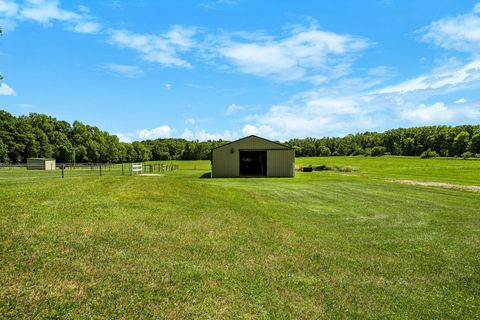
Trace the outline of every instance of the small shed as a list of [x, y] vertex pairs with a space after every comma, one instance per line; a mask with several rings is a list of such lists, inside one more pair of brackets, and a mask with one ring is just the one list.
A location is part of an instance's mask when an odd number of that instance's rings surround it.
[[47, 158], [28, 158], [27, 161], [27, 169], [30, 170], [55, 170], [56, 166], [56, 161], [55, 159]]
[[253, 135], [252, 135], [212, 149], [211, 168], [211, 178], [226, 177], [294, 177], [295, 173], [295, 150], [282, 144], [275, 142]]

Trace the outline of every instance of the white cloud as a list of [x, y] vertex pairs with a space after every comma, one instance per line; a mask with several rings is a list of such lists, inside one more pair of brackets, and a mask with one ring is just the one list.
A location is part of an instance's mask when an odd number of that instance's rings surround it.
[[166, 125], [161, 126], [153, 129], [146, 129], [138, 130], [133, 132], [125, 133], [116, 133], [116, 134], [122, 142], [128, 142], [146, 140], [150, 140], [162, 138], [169, 138], [174, 131], [170, 126]]
[[101, 29], [101, 24], [91, 21], [92, 17], [88, 15], [89, 9], [84, 6], [79, 6], [79, 13], [61, 8], [58, 0], [26, 0], [22, 5], [10, 0], [0, 0], [0, 23], [8, 28], [13, 29], [18, 21], [33, 21], [48, 26], [57, 21], [65, 23], [66, 29], [76, 32], [83, 33], [98, 33]]
[[[360, 114], [357, 110], [350, 114], [338, 114], [322, 106], [321, 109], [326, 111], [325, 113], [309, 106], [309, 100], [304, 101], [296, 101], [287, 105], [275, 105], [269, 108], [266, 113], [252, 116], [247, 118], [248, 123], [242, 128], [242, 133], [246, 135], [254, 134], [277, 140], [285, 140], [294, 137], [299, 137], [329, 135], [340, 135], [348, 133], [351, 130], [356, 130], [360, 128], [372, 128], [379, 124], [378, 122], [366, 121], [364, 116]], [[332, 97], [330, 101], [335, 101]], [[374, 120], [372, 116], [369, 120]]]
[[15, 1], [7, 0], [0, 0], [0, 26], [5, 30], [11, 30], [15, 28], [16, 26], [16, 19], [18, 15], [19, 10], [19, 6]]
[[6, 18], [12, 18], [16, 16], [19, 10], [19, 6], [16, 2], [9, 0], [0, 0], [0, 16], [2, 16]]
[[456, 99], [455, 104], [463, 104], [467, 102], [468, 101], [464, 98], [461, 98], [457, 100]]
[[193, 136], [193, 134], [190, 129], [185, 129], [181, 136], [181, 138], [188, 140], [192, 140]]
[[455, 120], [461, 120], [466, 118], [470, 120], [473, 119], [480, 119], [480, 109], [476, 109], [471, 107], [466, 107], [458, 108], [448, 107], [442, 102], [438, 102], [430, 105], [421, 104], [415, 108], [404, 110], [400, 112], [400, 116], [404, 119], [408, 120], [411, 122], [425, 125], [426, 124], [447, 124]]
[[396, 93], [403, 94], [419, 90], [438, 89], [449, 86], [457, 86], [462, 84], [480, 80], [480, 59], [478, 59], [461, 66], [454, 66], [450, 68], [443, 68], [437, 71], [433, 70], [431, 74], [423, 75], [417, 77], [398, 84], [380, 89], [375, 92], [379, 94]]
[[0, 95], [11, 96], [17, 95], [16, 94], [13, 88], [11, 88], [8, 84], [4, 83], [3, 83], [1, 84], [0, 85]]
[[222, 133], [210, 133], [203, 129], [198, 130], [194, 132], [188, 129], [185, 129], [181, 136], [181, 138], [188, 140], [197, 140], [201, 141], [214, 140], [234, 140], [238, 138], [238, 135], [234, 134], [233, 132], [228, 130]]
[[242, 129], [242, 133], [246, 136], [253, 135], [258, 135], [259, 133], [259, 128], [258, 128], [255, 126], [250, 124], [246, 124]]
[[229, 116], [238, 111], [246, 109], [245, 108], [245, 107], [235, 104], [230, 104], [227, 108], [225, 112], [225, 114]]
[[102, 67], [107, 70], [120, 75], [127, 77], [136, 77], [140, 76], [144, 74], [143, 70], [139, 67], [134, 65], [114, 64], [104, 64]]
[[23, 18], [46, 24], [50, 23], [52, 20], [65, 21], [77, 21], [81, 20], [81, 16], [75, 12], [62, 9], [59, 6], [59, 0], [27, 0], [24, 7], [22, 9], [21, 14]]
[[417, 107], [413, 109], [405, 110], [400, 113], [401, 117], [405, 119], [413, 122], [422, 123], [432, 123], [450, 121], [453, 119], [454, 113], [453, 111], [448, 109], [441, 101], [430, 106], [422, 104]]
[[148, 35], [132, 33], [126, 30], [111, 30], [110, 41], [111, 43], [120, 47], [134, 50], [140, 53], [143, 60], [158, 63], [165, 66], [187, 67], [191, 67], [190, 63], [180, 57], [179, 54], [190, 50], [197, 44], [193, 38], [197, 31], [193, 28], [174, 25], [166, 33], [153, 35], [153, 34]]
[[476, 14], [480, 14], [480, 3], [477, 3], [471, 13], [466, 14], [453, 17], [449, 17], [435, 21], [425, 28], [418, 31], [422, 33], [421, 39], [427, 42], [431, 42], [446, 49], [455, 50], [466, 52], [477, 53], [480, 49], [480, 17]]
[[185, 124], [188, 125], [195, 125], [196, 122], [194, 118], [189, 118], [185, 120]]
[[171, 90], [173, 86], [173, 85], [169, 83], [165, 83], [167, 84], [164, 84], [164, 86], [167, 90]]
[[170, 137], [171, 132], [171, 128], [167, 125], [163, 125], [161, 126], [150, 130], [146, 129], [140, 130], [138, 133], [139, 138], [144, 139], [149, 139], [166, 138]]
[[[347, 71], [350, 64], [347, 58], [350, 54], [365, 49], [370, 44], [365, 40], [358, 37], [319, 30], [315, 25], [308, 28], [296, 27], [291, 29], [286, 37], [280, 38], [262, 35], [241, 34], [241, 39], [223, 38], [218, 40], [216, 49], [218, 54], [234, 65], [243, 73], [272, 78], [280, 81], [296, 80], [323, 81], [327, 78], [333, 78], [343, 76]], [[259, 40], [252, 40], [255, 36]]]
[[480, 104], [473, 103], [458, 105], [454, 107], [448, 106], [441, 102], [430, 105], [423, 101], [464, 90], [474, 90], [480, 86], [480, 59], [463, 64], [456, 61], [449, 61], [431, 72], [397, 84], [382, 87], [376, 74], [370, 74], [365, 78], [350, 78], [324, 85], [295, 95], [282, 105], [272, 105], [266, 112], [246, 116], [242, 134], [254, 134], [273, 139], [283, 140], [295, 137], [318, 136], [340, 136], [350, 133], [368, 130], [384, 130], [388, 128], [422, 124], [458, 124], [480, 120]]
[[99, 23], [89, 21], [91, 22], [82, 22], [76, 25], [73, 29], [73, 31], [80, 33], [90, 34], [94, 34], [99, 32], [101, 30], [101, 26]]
[[114, 135], [115, 135], [119, 138], [120, 142], [131, 143], [133, 141], [131, 137], [127, 134], [118, 133], [114, 133]]

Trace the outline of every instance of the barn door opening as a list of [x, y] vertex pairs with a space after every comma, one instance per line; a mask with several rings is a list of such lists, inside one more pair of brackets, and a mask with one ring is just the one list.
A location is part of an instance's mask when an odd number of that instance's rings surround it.
[[267, 176], [267, 151], [240, 151], [240, 176]]

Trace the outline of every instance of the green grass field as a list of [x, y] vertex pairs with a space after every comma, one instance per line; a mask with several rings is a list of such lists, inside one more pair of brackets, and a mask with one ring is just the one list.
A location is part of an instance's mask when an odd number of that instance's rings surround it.
[[201, 179], [210, 168], [207, 161], [178, 162], [181, 170], [167, 173], [161, 177], [134, 177], [118, 175], [118, 165], [106, 176], [71, 176], [61, 179], [58, 174], [0, 169], [0, 317], [6, 319], [175, 319], [181, 318], [312, 319], [352, 318], [395, 319], [477, 319], [480, 312], [480, 192], [394, 183], [385, 179], [403, 179], [480, 186], [480, 161], [449, 159], [331, 157], [327, 158], [298, 158], [297, 164], [351, 166], [352, 172], [323, 171], [299, 174], [294, 178], [228, 179]]

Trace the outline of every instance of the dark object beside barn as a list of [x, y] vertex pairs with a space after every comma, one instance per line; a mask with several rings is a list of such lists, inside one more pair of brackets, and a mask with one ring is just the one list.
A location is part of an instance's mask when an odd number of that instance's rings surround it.
[[328, 170], [327, 166], [326, 165], [316, 166], [308, 165], [310, 166], [302, 167], [299, 170], [299, 171], [304, 172], [308, 172], [319, 171]]

